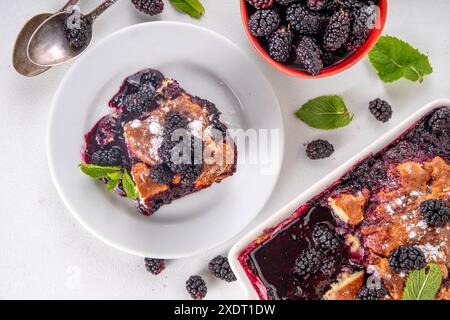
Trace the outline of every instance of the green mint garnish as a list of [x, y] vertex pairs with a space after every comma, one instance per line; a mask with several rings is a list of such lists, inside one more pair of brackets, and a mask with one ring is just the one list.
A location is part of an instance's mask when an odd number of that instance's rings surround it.
[[122, 179], [123, 186], [127, 197], [133, 200], [136, 200], [138, 196], [135, 183], [127, 171], [121, 167], [100, 166], [89, 164], [80, 164], [79, 166], [81, 171], [85, 174], [94, 179], [109, 178], [109, 179], [106, 185], [107, 190], [112, 190], [117, 187], [117, 186]]
[[125, 171], [123, 175], [122, 181], [125, 192], [128, 198], [133, 199], [131, 200], [136, 200], [138, 196], [135, 183], [134, 182], [130, 175], [129, 175], [127, 171]]
[[170, 0], [171, 4], [178, 10], [189, 15], [194, 18], [199, 19], [204, 14], [205, 10], [204, 6], [202, 4], [199, 0]]
[[349, 112], [341, 96], [330, 95], [332, 96], [322, 96], [311, 100], [307, 102], [295, 113], [298, 118], [310, 126], [314, 128], [329, 130], [347, 126], [352, 121], [352, 117]]
[[409, 274], [405, 287], [403, 295], [403, 300], [434, 300], [436, 295], [440, 288], [442, 280], [442, 273], [440, 268], [438, 264], [433, 263], [429, 263], [426, 268], [419, 270], [414, 271]]
[[417, 50], [407, 43], [397, 38], [390, 36], [382, 36], [378, 41], [374, 48], [369, 53], [369, 59], [382, 81], [387, 82], [392, 82], [404, 77], [409, 80], [422, 82], [425, 75], [431, 74], [433, 70], [428, 57]]

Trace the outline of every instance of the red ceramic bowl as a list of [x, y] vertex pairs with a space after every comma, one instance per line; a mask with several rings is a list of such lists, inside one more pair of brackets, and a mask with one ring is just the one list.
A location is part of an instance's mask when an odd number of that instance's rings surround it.
[[363, 46], [362, 46], [349, 57], [334, 65], [323, 69], [319, 75], [314, 76], [300, 70], [286, 66], [272, 59], [256, 37], [251, 34], [248, 27], [248, 20], [249, 16], [246, 0], [241, 0], [241, 15], [246, 33], [252, 45], [263, 59], [268, 63], [283, 73], [296, 77], [307, 78], [321, 78], [331, 76], [339, 73], [351, 67], [364, 57], [375, 45], [381, 35], [385, 25], [387, 16], [387, 9], [388, 5], [387, 0], [378, 0], [379, 12], [376, 24], [377, 28], [374, 28]]

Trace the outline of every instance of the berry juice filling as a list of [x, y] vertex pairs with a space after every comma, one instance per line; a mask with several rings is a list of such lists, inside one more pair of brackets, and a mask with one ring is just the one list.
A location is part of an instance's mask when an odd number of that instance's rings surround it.
[[[450, 108], [442, 107], [434, 110], [426, 115], [387, 147], [362, 161], [324, 191], [302, 206], [290, 217], [278, 225], [267, 229], [240, 254], [239, 261], [261, 299], [354, 299], [372, 297], [387, 299], [401, 299], [407, 274], [397, 271], [389, 260], [393, 252], [406, 246], [408, 252], [420, 250], [426, 263], [432, 262], [441, 265], [445, 271], [450, 262], [448, 251], [450, 240], [450, 228], [448, 224], [448, 215], [432, 216], [423, 213], [424, 208], [450, 206]], [[329, 233], [323, 234], [318, 239], [326, 239], [325, 244], [333, 243], [328, 239], [341, 239], [338, 245], [323, 249], [317, 242], [314, 231], [318, 224], [328, 226]], [[382, 282], [382, 287], [373, 292], [364, 283], [375, 278]], [[450, 283], [445, 272], [442, 289]]]

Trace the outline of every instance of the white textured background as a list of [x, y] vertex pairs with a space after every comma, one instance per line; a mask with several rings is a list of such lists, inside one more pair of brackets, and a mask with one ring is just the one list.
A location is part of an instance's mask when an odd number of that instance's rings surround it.
[[[45, 151], [46, 131], [49, 108], [56, 88], [70, 65], [55, 68], [40, 76], [29, 79], [16, 74], [11, 64], [11, 54], [15, 38], [23, 23], [33, 14], [60, 9], [65, 0], [36, 1], [32, 0], [0, 1], [0, 124], [0, 298], [77, 299], [123, 298], [128, 299], [187, 299], [183, 283], [190, 274], [203, 274], [208, 283], [208, 299], [238, 299], [243, 297], [238, 283], [227, 284], [208, 276], [206, 264], [217, 253], [226, 253], [232, 242], [216, 250], [191, 258], [168, 262], [166, 272], [156, 277], [145, 272], [142, 259], [122, 253], [105, 245], [79, 226], [59, 198], [50, 178]], [[387, 85], [380, 82], [366, 59], [345, 73], [328, 79], [311, 81], [291, 78], [275, 71], [261, 60], [250, 46], [244, 34], [240, 17], [238, 0], [202, 0], [206, 8], [206, 14], [199, 22], [179, 13], [167, 5], [164, 13], [157, 18], [161, 20], [179, 20], [204, 26], [225, 35], [244, 49], [255, 60], [271, 82], [279, 98], [283, 113], [286, 131], [286, 153], [281, 178], [269, 204], [263, 211], [253, 225], [280, 207], [414, 111], [435, 98], [450, 97], [450, 0], [391, 0], [387, 26], [384, 33], [399, 36], [430, 55], [435, 72], [421, 84], [403, 81]], [[309, 129], [292, 115], [296, 108], [307, 100], [322, 94], [342, 94], [355, 117], [354, 121], [346, 128], [330, 132]], [[100, 18], [96, 25], [94, 42], [123, 27], [149, 20], [136, 12], [127, 0], [122, 0]], [[307, 141], [319, 137], [329, 139], [335, 146], [336, 152], [331, 160], [312, 162], [305, 158], [302, 145]], [[368, 101], [377, 97], [386, 98], [394, 107], [394, 118], [386, 125], [376, 122], [367, 111]], [[89, 10], [100, 1], [80, 0], [84, 12]]]

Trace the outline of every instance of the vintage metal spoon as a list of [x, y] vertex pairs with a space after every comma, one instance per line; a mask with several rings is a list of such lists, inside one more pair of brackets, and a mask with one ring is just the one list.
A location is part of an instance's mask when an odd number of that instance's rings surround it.
[[107, 0], [90, 13], [84, 16], [88, 21], [87, 40], [85, 45], [79, 48], [72, 47], [67, 39], [64, 31], [66, 21], [67, 13], [63, 12], [59, 12], [45, 20], [37, 29], [33, 34], [28, 44], [27, 51], [29, 59], [35, 64], [44, 67], [49, 67], [58, 65], [69, 62], [84, 52], [89, 45], [92, 39], [92, 26], [95, 20], [106, 10], [119, 0]]
[[[50, 68], [48, 67], [44, 67], [33, 64], [29, 59], [27, 53], [27, 47], [30, 39], [32, 35], [39, 26], [47, 19], [53, 14], [51, 13], [42, 13], [32, 17], [23, 27], [19, 33], [16, 40], [13, 52], [13, 65], [17, 72], [25, 76], [33, 77], [46, 71]], [[71, 6], [75, 5], [79, 0], [69, 0], [64, 7], [60, 10], [58, 12], [64, 11]]]

